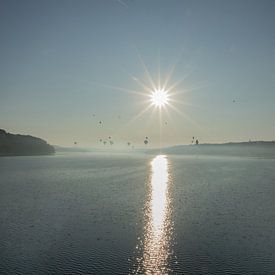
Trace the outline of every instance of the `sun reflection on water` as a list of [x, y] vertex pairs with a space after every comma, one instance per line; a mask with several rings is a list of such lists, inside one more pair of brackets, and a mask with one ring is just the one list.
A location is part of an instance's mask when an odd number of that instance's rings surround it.
[[151, 162], [151, 172], [148, 190], [148, 194], [145, 211], [145, 225], [141, 256], [138, 262], [136, 273], [141, 274], [166, 274], [170, 273], [169, 267], [169, 259], [171, 255], [172, 224], [171, 219], [171, 205], [170, 192], [171, 178], [169, 172], [169, 166], [168, 161], [165, 155], [157, 155]]

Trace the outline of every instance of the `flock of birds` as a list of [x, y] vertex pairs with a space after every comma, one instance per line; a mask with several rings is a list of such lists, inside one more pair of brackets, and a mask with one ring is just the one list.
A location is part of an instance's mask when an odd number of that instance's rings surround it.
[[193, 135], [191, 142], [191, 144], [195, 144], [198, 145], [199, 144], [199, 140], [197, 138], [196, 141], [194, 136]]
[[[114, 143], [114, 141], [113, 141], [111, 136], [109, 136], [108, 139], [104, 140], [101, 137], [99, 140], [100, 143], [104, 145], [107, 145], [108, 144], [112, 146]], [[144, 143], [146, 146], [149, 142], [149, 138], [147, 135], [144, 139]], [[101, 127], [103, 127], [103, 121], [101, 120], [98, 121], [98, 126]], [[126, 144], [128, 145], [126, 146], [131, 146], [131, 142], [128, 141]], [[74, 145], [76, 145], [79, 143], [76, 141], [74, 141]], [[94, 114], [91, 116], [94, 118], [97, 116]], [[122, 117], [118, 116], [118, 120], [119, 119]], [[165, 125], [167, 125], [167, 122], [165, 122]], [[133, 149], [133, 146], [132, 147]]]

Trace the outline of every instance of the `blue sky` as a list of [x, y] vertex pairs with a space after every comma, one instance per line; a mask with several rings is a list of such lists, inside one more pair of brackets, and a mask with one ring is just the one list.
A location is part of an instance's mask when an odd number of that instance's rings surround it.
[[[161, 124], [163, 145], [189, 144], [193, 135], [202, 142], [219, 142], [249, 140], [275, 140], [275, 32], [274, 1], [231, 0], [169, 1], [116, 0], [72, 1], [6, 1], [0, 0], [0, 127], [10, 132], [31, 134], [45, 139], [52, 144], [71, 146], [76, 139], [81, 146], [97, 146], [99, 138], [106, 139], [111, 135], [116, 145], [122, 145], [129, 141], [141, 147], [145, 136], [150, 136], [150, 146], [157, 146], [159, 141], [159, 129]], [[152, 77], [156, 81], [159, 70], [162, 82], [171, 66], [176, 64], [170, 84], [187, 76], [175, 89], [172, 103], [177, 111], [167, 105], [167, 113], [162, 110], [162, 118], [160, 122], [158, 112], [152, 108], [137, 117], [149, 104], [147, 96], [127, 92], [114, 88], [146, 92], [131, 76], [135, 77], [149, 84], [140, 58], [144, 61]], [[99, 126], [99, 121], [103, 121], [103, 126]]]

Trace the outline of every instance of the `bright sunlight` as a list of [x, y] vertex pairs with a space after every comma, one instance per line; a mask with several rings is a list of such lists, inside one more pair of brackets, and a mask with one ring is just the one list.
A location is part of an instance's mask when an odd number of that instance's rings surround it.
[[151, 97], [152, 104], [156, 107], [160, 108], [164, 106], [168, 103], [168, 92], [163, 89], [159, 89], [154, 91], [153, 91], [150, 97]]

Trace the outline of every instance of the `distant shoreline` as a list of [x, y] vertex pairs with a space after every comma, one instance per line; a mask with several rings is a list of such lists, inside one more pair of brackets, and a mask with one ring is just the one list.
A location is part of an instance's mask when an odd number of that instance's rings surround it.
[[[163, 148], [161, 151], [166, 154], [183, 155], [197, 155], [220, 156], [225, 156], [248, 157], [274, 158], [275, 158], [275, 141], [255, 141], [253, 142], [232, 142], [220, 144], [210, 144], [204, 143], [206, 144], [192, 145], [180, 145], [169, 147]], [[152, 150], [152, 152], [156, 152], [158, 150]]]
[[30, 156], [47, 155], [51, 155], [55, 153], [54, 147], [50, 145], [44, 140], [40, 138], [27, 135], [11, 134], [0, 128], [0, 157], [11, 156]]
[[[234, 142], [218, 143], [207, 143], [197, 144], [200, 146], [210, 145], [210, 146], [214, 145], [212, 146], [220, 146], [235, 145], [239, 146], [240, 145], [248, 145], [252, 146], [255, 145], [275, 145], [275, 141], [249, 141], [247, 142]], [[192, 145], [191, 143], [190, 145]]]

